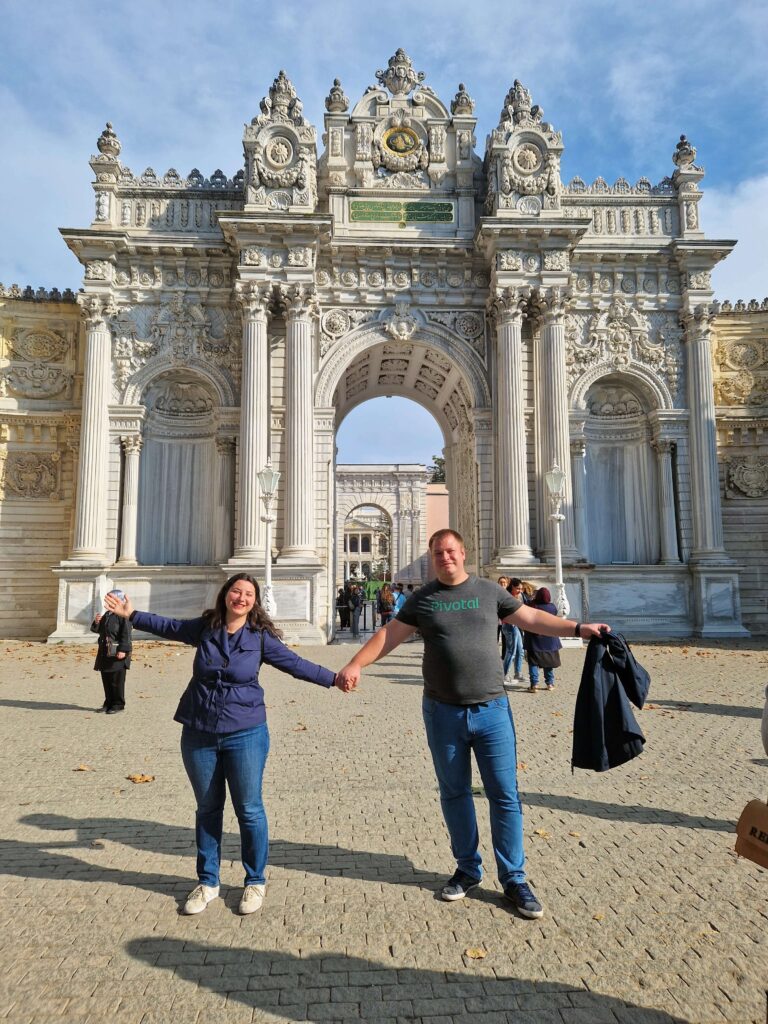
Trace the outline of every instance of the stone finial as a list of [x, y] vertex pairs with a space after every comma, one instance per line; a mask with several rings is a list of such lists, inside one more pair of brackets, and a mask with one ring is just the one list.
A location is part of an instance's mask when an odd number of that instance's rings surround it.
[[402, 48], [398, 48], [394, 56], [389, 59], [387, 69], [376, 71], [376, 79], [395, 96], [406, 96], [425, 79], [425, 72], [415, 72], [411, 59]]
[[684, 169], [692, 165], [696, 157], [696, 148], [690, 144], [684, 133], [680, 138], [672, 157], [673, 161], [678, 168]]
[[280, 70], [267, 95], [261, 100], [260, 107], [264, 118], [275, 120], [287, 120], [299, 125], [304, 125], [303, 107], [291, 82], [283, 70]]
[[337, 77], [334, 81], [329, 93], [325, 100], [325, 106], [327, 111], [331, 113], [343, 113], [348, 111], [349, 103], [348, 97], [344, 93], [339, 79]]
[[107, 122], [104, 130], [99, 137], [97, 141], [97, 146], [100, 153], [108, 157], [116, 159], [119, 155], [121, 151], [121, 144], [114, 131], [111, 123]]
[[456, 94], [450, 106], [452, 115], [472, 115], [474, 110], [475, 103], [467, 92], [464, 84], [460, 83]]

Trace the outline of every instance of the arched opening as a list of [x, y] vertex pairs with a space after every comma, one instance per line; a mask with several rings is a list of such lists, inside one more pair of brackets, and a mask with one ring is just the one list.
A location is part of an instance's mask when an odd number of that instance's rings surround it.
[[217, 538], [215, 497], [217, 493], [217, 452], [215, 438], [217, 423], [218, 403], [215, 391], [208, 381], [188, 371], [175, 370], [154, 378], [142, 396], [146, 411], [146, 423], [140, 464], [137, 539], [137, 558], [141, 565], [210, 565], [215, 561]]
[[661, 533], [659, 517], [659, 483], [658, 461], [652, 446], [653, 430], [649, 415], [653, 410], [653, 401], [639, 381], [622, 374], [608, 374], [592, 384], [585, 396], [587, 416], [584, 425], [584, 436], [587, 443], [584, 463], [586, 506], [586, 538], [588, 559], [597, 564], [656, 564], [661, 560]]
[[373, 580], [377, 582], [392, 582], [392, 518], [383, 508], [372, 505], [362, 505], [348, 512], [343, 527], [343, 581], [352, 580]]

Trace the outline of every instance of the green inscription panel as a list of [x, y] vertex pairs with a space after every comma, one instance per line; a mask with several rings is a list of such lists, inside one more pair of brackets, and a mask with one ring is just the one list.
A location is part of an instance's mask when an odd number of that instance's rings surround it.
[[350, 205], [350, 218], [351, 222], [391, 223], [404, 228], [407, 224], [426, 223], [453, 223], [454, 217], [453, 203], [447, 202], [402, 201], [398, 202], [374, 200], [351, 200]]

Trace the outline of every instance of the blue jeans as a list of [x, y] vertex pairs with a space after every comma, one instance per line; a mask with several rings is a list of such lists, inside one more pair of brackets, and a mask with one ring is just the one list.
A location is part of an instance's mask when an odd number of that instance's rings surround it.
[[522, 636], [521, 630], [516, 626], [509, 624], [502, 624], [502, 631], [505, 637], [506, 645], [506, 651], [503, 666], [504, 676], [508, 674], [510, 666], [514, 660], [514, 670], [516, 677], [522, 674], [524, 655]]
[[423, 700], [423, 716], [440, 792], [442, 810], [451, 840], [452, 851], [459, 869], [472, 877], [482, 877], [482, 862], [478, 849], [479, 837], [471, 783], [471, 753], [473, 749], [489, 804], [492, 842], [501, 886], [525, 880], [522, 811], [517, 787], [516, 766], [516, 738], [510, 706], [506, 696], [487, 702], [466, 706], [456, 706], [440, 702], [425, 696]]
[[[539, 677], [539, 667], [535, 665], [529, 664], [529, 675], [530, 685], [534, 686], [538, 685]], [[544, 678], [545, 685], [554, 685], [554, 668], [543, 668]]]
[[197, 805], [196, 815], [197, 873], [200, 884], [218, 886], [223, 826], [223, 813], [228, 785], [234, 809], [240, 825], [242, 863], [245, 871], [245, 885], [264, 884], [268, 854], [268, 824], [262, 800], [262, 778], [269, 748], [269, 735], [266, 722], [255, 727], [223, 735], [198, 731], [187, 726], [183, 727], [181, 739], [182, 759], [194, 792]]

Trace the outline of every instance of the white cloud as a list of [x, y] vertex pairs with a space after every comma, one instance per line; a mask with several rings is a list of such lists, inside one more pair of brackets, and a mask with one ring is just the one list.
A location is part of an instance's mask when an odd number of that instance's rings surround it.
[[730, 256], [716, 268], [713, 274], [713, 285], [718, 299], [761, 299], [768, 296], [768, 175], [762, 175], [735, 184], [733, 188], [708, 189], [704, 193], [701, 203], [701, 223], [709, 239], [738, 239], [738, 244]]

